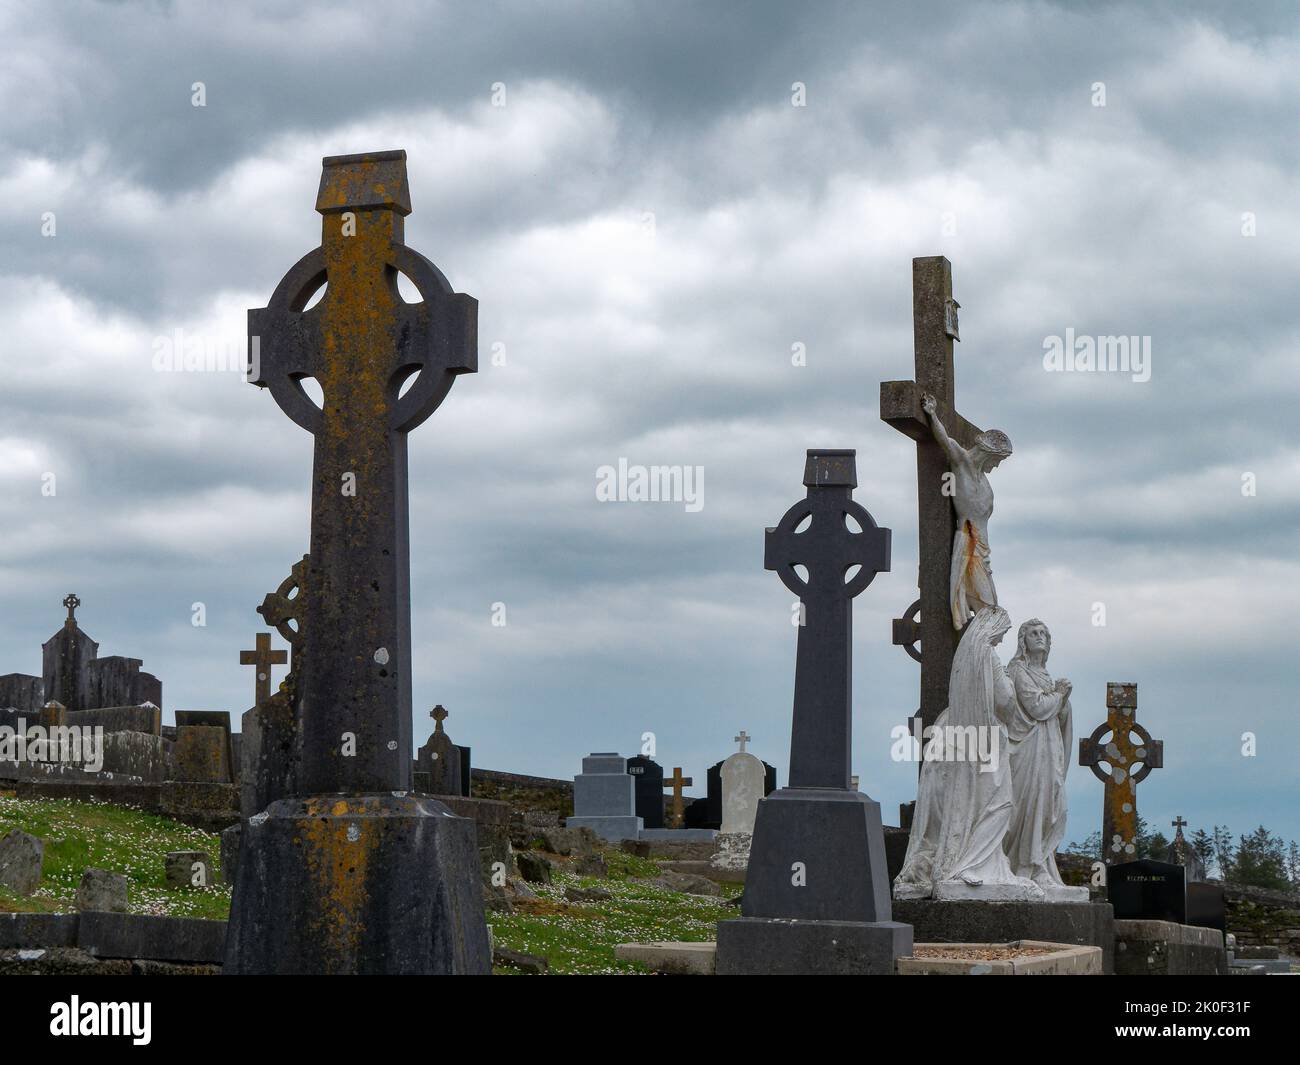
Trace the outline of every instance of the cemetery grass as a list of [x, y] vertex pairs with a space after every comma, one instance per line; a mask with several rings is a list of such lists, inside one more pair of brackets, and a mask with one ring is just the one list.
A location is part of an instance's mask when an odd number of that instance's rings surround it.
[[[98, 868], [128, 876], [128, 905], [131, 913], [226, 920], [229, 912], [230, 888], [221, 883], [219, 835], [119, 805], [63, 800], [20, 799], [0, 789], [0, 837], [16, 827], [45, 841], [42, 881], [35, 895], [24, 897], [0, 888], [0, 912], [74, 913], [76, 892], [86, 868]], [[200, 850], [209, 854], [211, 885], [206, 888], [179, 888], [165, 884], [165, 853], [180, 850]]]
[[[538, 899], [515, 902], [515, 913], [488, 912], [487, 917], [496, 946], [547, 958], [550, 973], [562, 975], [649, 974], [650, 970], [640, 963], [619, 961], [614, 958], [614, 947], [620, 943], [664, 941], [714, 941], [718, 921], [739, 915], [737, 908], [727, 902], [743, 890], [739, 884], [722, 884], [722, 897], [683, 894], [636, 882], [660, 875], [658, 862], [608, 850], [605, 855], [609, 879], [576, 876], [557, 864], [551, 885], [530, 884]], [[566, 887], [599, 888], [611, 893], [611, 899], [587, 903], [566, 902], [564, 895]], [[507, 966], [495, 966], [495, 974], [519, 975], [521, 971]]]

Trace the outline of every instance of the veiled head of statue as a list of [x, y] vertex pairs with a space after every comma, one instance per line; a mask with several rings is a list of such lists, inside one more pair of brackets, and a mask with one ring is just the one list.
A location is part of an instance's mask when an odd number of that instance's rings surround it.
[[[996, 606], [986, 606], [980, 610], [968, 624], [969, 636], [977, 640], [983, 639], [994, 646], [1011, 627], [1010, 617], [1004, 609]], [[963, 635], [963, 642], [967, 639]]]
[[1050, 653], [1051, 643], [1050, 629], [1039, 619], [1033, 618], [1022, 623], [1018, 630], [1016, 659], [1028, 660], [1031, 655], [1041, 654], [1044, 665]]

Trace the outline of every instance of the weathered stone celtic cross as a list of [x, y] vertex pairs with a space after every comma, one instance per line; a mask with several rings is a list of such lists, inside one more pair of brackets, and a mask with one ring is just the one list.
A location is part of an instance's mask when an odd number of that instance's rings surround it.
[[938, 415], [952, 439], [969, 449], [982, 430], [956, 413], [953, 344], [959, 337], [956, 301], [952, 297], [951, 264], [944, 256], [913, 258], [914, 381], [882, 381], [880, 388], [880, 418], [916, 442], [917, 467], [919, 558], [918, 576], [919, 598], [893, 624], [893, 642], [902, 646], [921, 666], [919, 716], [923, 727], [931, 726], [947, 705], [951, 665], [961, 633], [953, 628], [949, 601], [951, 561], [956, 522], [951, 496], [943, 494], [944, 475], [949, 472], [948, 461], [921, 406], [925, 393], [935, 396]]
[[[1136, 859], [1138, 819], [1136, 803], [1136, 786], [1149, 775], [1151, 770], [1163, 767], [1163, 741], [1153, 740], [1146, 728], [1136, 721], [1137, 684], [1107, 682], [1107, 720], [1088, 737], [1079, 740], [1079, 764], [1088, 768], [1105, 784], [1102, 831], [1102, 856], [1107, 865], [1131, 861]], [[1109, 773], [1100, 768], [1103, 762], [1110, 766]], [[1103, 743], [1103, 739], [1109, 733], [1112, 739]]]
[[[299, 688], [302, 734], [302, 788], [304, 793], [399, 790], [411, 787], [411, 718], [406, 434], [429, 417], [446, 396], [457, 374], [476, 371], [476, 300], [455, 292], [435, 265], [403, 243], [404, 216], [411, 212], [404, 151], [326, 158], [316, 207], [323, 217], [321, 246], [304, 256], [282, 279], [266, 308], [249, 312], [249, 336], [261, 340], [251, 354], [253, 384], [269, 388], [279, 407], [315, 439], [308, 602]], [[411, 280], [423, 302], [407, 305], [397, 289], [399, 272]], [[301, 384], [313, 377], [323, 390], [323, 407], [317, 407]], [[326, 292], [318, 304], [304, 312], [307, 302], [323, 284]], [[405, 394], [399, 392], [412, 375], [419, 375]]]
[[719, 922], [716, 970], [721, 974], [891, 973], [897, 957], [911, 950], [911, 927], [893, 921], [879, 804], [850, 786], [853, 598], [890, 566], [890, 530], [878, 527], [869, 513], [851, 498], [856, 482], [855, 451], [808, 451], [804, 479], [808, 496], [788, 510], [777, 527], [766, 530], [765, 563], [801, 601], [802, 621], [798, 634], [789, 784], [759, 801], [746, 877], [742, 917]]
[[[291, 723], [299, 739], [293, 795], [277, 798], [244, 825], [224, 971], [235, 973], [486, 973], [491, 966], [473, 824], [430, 797], [411, 795], [411, 676], [406, 434], [433, 414], [458, 374], [476, 370], [476, 300], [454, 291], [434, 265], [404, 244], [403, 221], [410, 208], [404, 151], [325, 158], [316, 208], [322, 215], [322, 245], [302, 258], [278, 284], [267, 307], [249, 311], [250, 381], [270, 390], [280, 408], [315, 438], [309, 559], [262, 609], [267, 622], [278, 626], [301, 614], [287, 638], [294, 646]], [[407, 304], [397, 289], [399, 273], [413, 282], [421, 301]], [[323, 390], [322, 406], [313, 403], [301, 383], [310, 376]], [[289, 585], [298, 582], [298, 598], [288, 601]], [[319, 303], [307, 305], [324, 285]]]

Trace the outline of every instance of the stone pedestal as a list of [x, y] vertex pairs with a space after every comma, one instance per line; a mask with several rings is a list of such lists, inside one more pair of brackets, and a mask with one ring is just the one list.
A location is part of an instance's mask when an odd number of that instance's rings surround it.
[[644, 826], [643, 820], [635, 814], [635, 780], [627, 773], [625, 760], [616, 752], [602, 752], [583, 757], [582, 772], [574, 778], [574, 815], [567, 818], [566, 826], [570, 828], [588, 827], [605, 840], [636, 839]]
[[894, 972], [895, 958], [911, 952], [912, 929], [892, 919], [879, 805], [863, 793], [839, 789], [785, 788], [772, 793], [759, 804], [745, 882], [742, 918], [718, 923], [718, 974], [886, 974]]
[[356, 796], [332, 795], [279, 800], [244, 826], [223, 972], [233, 974], [488, 974], [492, 963], [484, 915], [473, 821], [455, 816], [440, 802], [426, 797], [387, 793]]
[[1077, 902], [1060, 903], [1034, 902], [940, 901], [922, 898], [918, 900], [893, 900], [893, 916], [913, 926], [916, 943], [987, 943], [1030, 940], [1101, 947], [1104, 970], [1107, 975], [1115, 972], [1115, 923], [1111, 906], [1107, 903]]
[[1157, 920], [1114, 920], [1115, 955], [1114, 970], [1117, 975], [1228, 975], [1229, 967], [1223, 934], [1217, 930]]
[[912, 929], [907, 925], [892, 921], [876, 922], [811, 921], [741, 917], [719, 922], [716, 955], [717, 975], [888, 975], [894, 972], [897, 959], [912, 951]]

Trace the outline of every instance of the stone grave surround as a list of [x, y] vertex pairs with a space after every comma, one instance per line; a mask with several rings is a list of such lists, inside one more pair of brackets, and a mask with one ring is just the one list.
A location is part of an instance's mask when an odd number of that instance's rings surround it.
[[[292, 758], [291, 792], [243, 824], [225, 959], [225, 972], [260, 974], [487, 974], [491, 963], [474, 823], [436, 799], [412, 793], [411, 638], [406, 435], [434, 413], [459, 375], [477, 370], [477, 302], [453, 289], [438, 268], [404, 243], [404, 219], [411, 209], [404, 151], [324, 158], [316, 209], [321, 215], [322, 243], [289, 269], [264, 307], [249, 312], [251, 383], [268, 390], [280, 409], [314, 438], [309, 561], [302, 569], [300, 637], [293, 649], [294, 682], [284, 694]], [[404, 301], [393, 282], [395, 271], [406, 275], [420, 295], [417, 304]], [[325, 405], [318, 407], [300, 385], [305, 375], [322, 382]], [[323, 285], [326, 293], [316, 305], [306, 306]], [[405, 395], [396, 386], [414, 377]]]
[[596, 752], [582, 758], [582, 771], [574, 779], [574, 814], [566, 819], [566, 828], [588, 827], [603, 839], [614, 841], [638, 838], [644, 826], [642, 819], [636, 815], [635, 780], [628, 772], [626, 760], [616, 752]]
[[[718, 974], [890, 974], [897, 958], [911, 952], [912, 928], [892, 920], [880, 806], [863, 793], [850, 790], [852, 599], [890, 566], [890, 536], [851, 495], [857, 483], [854, 451], [808, 451], [804, 475], [807, 497], [790, 508], [776, 527], [765, 531], [765, 564], [802, 603], [804, 623], [798, 630], [789, 783], [759, 802], [740, 917], [718, 923], [716, 960]], [[858, 532], [847, 524], [851, 514]]]
[[100, 763], [98, 770], [87, 770], [88, 752], [84, 747], [71, 751], [72, 759], [60, 765], [47, 761], [26, 764], [0, 763], [0, 778], [37, 780], [48, 779], [116, 784], [159, 784], [170, 778], [172, 743], [161, 735], [160, 710], [154, 705], [103, 707], [92, 710], [70, 711], [55, 702], [43, 707], [38, 718], [25, 713], [0, 713], [0, 724], [18, 731], [20, 723], [24, 723], [29, 737], [35, 735], [32, 730], [38, 725], [51, 740], [73, 726], [84, 735], [84, 730], [103, 729]]

